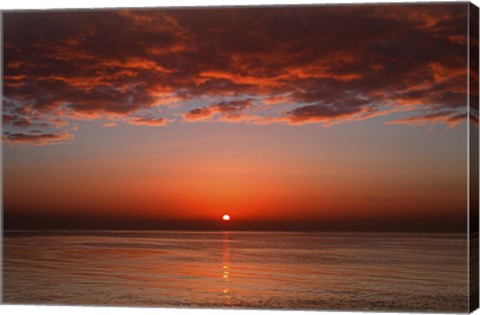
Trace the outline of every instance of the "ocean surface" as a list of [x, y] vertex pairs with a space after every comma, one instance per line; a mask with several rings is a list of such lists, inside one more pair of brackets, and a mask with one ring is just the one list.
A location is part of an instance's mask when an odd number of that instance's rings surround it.
[[439, 234], [337, 233], [297, 232], [214, 232], [160, 231], [151, 232], [115, 231], [36, 232], [30, 231], [6, 232], [3, 237], [3, 302], [13, 304], [51, 304], [230, 308], [408, 311], [467, 312], [467, 244], [465, 235]]

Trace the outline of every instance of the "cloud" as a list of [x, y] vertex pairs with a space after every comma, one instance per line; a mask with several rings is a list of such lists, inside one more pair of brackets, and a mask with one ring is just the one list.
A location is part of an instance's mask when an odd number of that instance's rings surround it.
[[3, 124], [9, 124], [15, 120], [16, 116], [14, 115], [3, 114], [2, 118]]
[[342, 97], [343, 104], [339, 104], [338, 101], [332, 101], [328, 103], [322, 102], [293, 109], [286, 114], [285, 119], [293, 124], [298, 124], [316, 122], [329, 122], [333, 120], [346, 119], [350, 118], [355, 115], [364, 112], [370, 102], [369, 98], [355, 97]]
[[127, 120], [127, 124], [128, 123], [132, 125], [153, 126], [165, 126], [169, 123], [167, 119], [162, 117], [158, 118], [148, 117], [132, 117]]
[[19, 127], [26, 128], [31, 126], [32, 124], [29, 120], [21, 117], [19, 117], [14, 120], [10, 122], [11, 125], [15, 127]]
[[212, 117], [216, 114], [210, 107], [199, 107], [201, 108], [196, 108], [184, 114], [184, 120], [189, 121], [197, 121], [204, 120], [208, 119]]
[[103, 126], [106, 127], [114, 127], [119, 125], [115, 122], [106, 122], [108, 123], [104, 123]]
[[418, 125], [420, 126], [425, 125], [429, 125], [437, 123], [442, 123], [447, 125], [452, 128], [453, 128], [461, 122], [467, 119], [467, 113], [460, 113], [453, 111], [444, 111], [440, 112], [432, 113], [421, 115], [402, 118], [387, 122], [386, 124], [395, 124], [414, 125]]
[[[3, 119], [7, 132], [23, 134], [27, 128], [41, 129], [46, 135], [67, 129], [67, 125], [77, 120], [103, 119], [106, 125], [122, 120], [130, 124], [163, 125], [182, 116], [185, 121], [211, 120], [254, 123], [287, 123], [297, 125], [308, 123], [322, 123], [326, 125], [387, 115], [407, 107], [434, 113], [452, 111], [452, 115], [464, 113], [467, 80], [466, 66], [467, 3], [452, 4], [406, 4], [265, 8], [174, 9], [20, 12], [5, 12], [4, 17], [4, 80]], [[175, 109], [164, 118], [152, 118], [162, 105]], [[423, 119], [452, 125], [452, 121], [427, 114]], [[199, 104], [197, 108], [185, 107], [195, 101]], [[213, 100], [213, 105], [204, 105], [206, 99]], [[151, 118], [138, 118], [146, 113], [150, 113]]]
[[[217, 114], [220, 114], [220, 120], [225, 121], [240, 121], [253, 120], [251, 119], [246, 119], [246, 117], [243, 113], [244, 111], [252, 108], [255, 106], [252, 99], [245, 99], [241, 100], [224, 101], [208, 107], [202, 107], [191, 110], [183, 115], [185, 121], [197, 121], [206, 120], [211, 118]], [[251, 116], [248, 117], [252, 118]]]
[[39, 146], [54, 144], [58, 144], [65, 143], [72, 139], [73, 139], [73, 135], [69, 133], [64, 131], [56, 133], [39, 133], [40, 131], [34, 130], [32, 134], [16, 133], [8, 133], [3, 135], [2, 138], [3, 141], [9, 144], [33, 144]]

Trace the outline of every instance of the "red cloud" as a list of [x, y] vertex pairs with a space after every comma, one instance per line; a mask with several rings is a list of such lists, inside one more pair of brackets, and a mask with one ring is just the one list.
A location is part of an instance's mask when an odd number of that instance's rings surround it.
[[160, 118], [140, 117], [133, 117], [129, 119], [128, 118], [127, 122], [132, 125], [154, 126], [165, 126], [169, 123], [167, 119], [162, 117]]
[[[7, 133], [27, 135], [25, 128], [35, 128], [47, 135], [53, 135], [71, 120], [90, 119], [123, 120], [130, 124], [156, 126], [164, 125], [180, 116], [187, 121], [211, 119], [232, 122], [266, 123], [285, 122], [292, 124], [317, 123], [329, 124], [384, 115], [398, 111], [400, 107], [414, 107], [432, 114], [411, 118], [409, 122], [433, 121], [452, 125], [454, 119], [434, 115], [446, 111], [452, 111], [451, 118], [462, 113], [466, 105], [466, 44], [468, 3], [452, 4], [401, 4], [275, 8], [169, 9], [90, 11], [5, 12], [4, 17], [4, 122]], [[170, 106], [177, 111], [166, 117], [143, 116], [139, 113], [156, 113], [158, 106]], [[188, 101], [198, 101], [202, 105], [187, 112], [183, 106]], [[213, 99], [214, 105], [206, 106], [202, 102]]]
[[183, 115], [185, 120], [188, 121], [194, 121], [205, 120], [210, 118], [214, 116], [216, 112], [211, 109], [212, 108], [206, 107], [199, 107], [201, 108], [196, 108], [188, 112]]
[[221, 120], [226, 121], [232, 121], [245, 120], [245, 115], [242, 114], [245, 110], [255, 107], [251, 99], [246, 99], [244, 100], [236, 100], [225, 102], [226, 101], [208, 107], [204, 107], [196, 108], [184, 114], [183, 116], [185, 121], [196, 121], [209, 119], [216, 115], [217, 113], [221, 115]]

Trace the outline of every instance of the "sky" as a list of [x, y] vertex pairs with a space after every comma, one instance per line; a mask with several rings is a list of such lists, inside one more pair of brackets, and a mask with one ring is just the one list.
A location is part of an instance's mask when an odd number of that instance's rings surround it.
[[463, 231], [466, 225], [467, 171], [467, 3], [439, 4], [355, 5], [251, 8], [106, 10], [3, 12], [4, 64], [3, 91], [3, 155], [4, 211], [6, 228], [44, 227], [117, 228], [225, 228], [220, 217], [227, 212], [232, 218], [229, 228], [272, 228], [449, 231]]

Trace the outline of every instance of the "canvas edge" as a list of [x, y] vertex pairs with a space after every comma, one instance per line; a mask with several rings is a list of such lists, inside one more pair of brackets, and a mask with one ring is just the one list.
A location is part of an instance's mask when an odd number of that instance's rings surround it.
[[475, 311], [479, 306], [479, 244], [478, 240], [479, 222], [479, 131], [478, 124], [479, 102], [479, 83], [478, 79], [479, 67], [479, 49], [478, 45], [479, 35], [479, 8], [469, 1], [468, 8], [468, 53], [468, 104], [467, 108], [468, 114], [468, 181], [468, 252], [469, 259], [468, 268], [468, 282], [469, 312]]
[[[3, 141], [0, 141], [0, 206], [0, 304], [3, 304], [3, 298], [4, 286], [3, 280], [4, 268], [3, 270], [4, 252], [3, 240], [4, 232], [4, 213], [3, 174], [3, 145]], [[3, 114], [3, 72], [4, 74], [3, 63], [4, 59], [3, 54], [4, 44], [3, 40], [4, 36], [3, 31], [3, 22], [4, 12], [0, 8], [0, 83], [0, 109]], [[3, 119], [0, 119], [0, 131], [3, 131]]]

